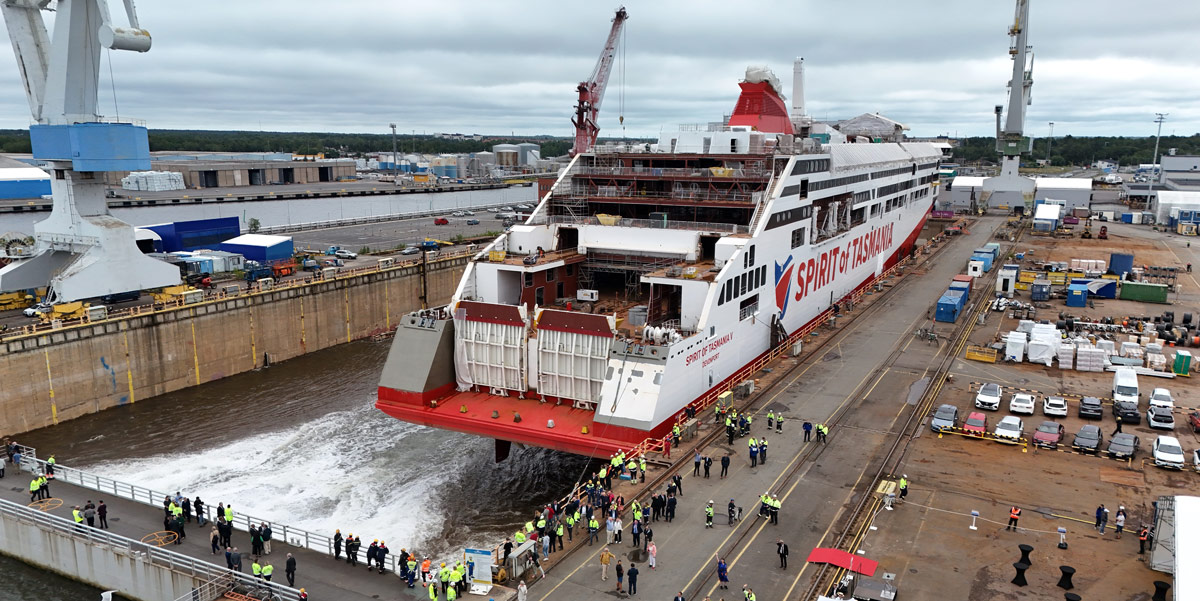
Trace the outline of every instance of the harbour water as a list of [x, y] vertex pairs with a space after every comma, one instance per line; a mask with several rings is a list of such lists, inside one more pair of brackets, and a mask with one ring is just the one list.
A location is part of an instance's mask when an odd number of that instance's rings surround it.
[[[141, 226], [175, 221], [224, 217], [239, 217], [244, 225], [251, 218], [257, 218], [262, 226], [283, 225], [422, 211], [433, 209], [454, 209], [499, 204], [532, 203], [536, 201], [537, 187], [518, 186], [498, 189], [416, 194], [316, 198], [246, 202], [169, 205], [111, 209], [113, 215], [135, 226]], [[33, 233], [33, 224], [49, 216], [46, 212], [32, 213], [0, 213], [0, 234], [11, 232]]]
[[443, 558], [465, 546], [493, 544], [522, 523], [535, 508], [564, 494], [588, 466], [584, 458], [540, 449], [517, 449], [504, 463], [494, 463], [492, 440], [412, 425], [385, 416], [373, 407], [378, 377], [391, 340], [356, 342], [311, 354], [270, 367], [98, 413], [19, 436], [17, 441], [36, 447], [42, 457], [54, 452], [59, 462], [162, 491], [201, 496], [210, 505], [232, 503], [236, 511], [331, 535], [335, 528], [369, 539], [382, 539], [393, 549], [407, 548]]
[[[101, 590], [59, 575], [48, 573], [41, 569], [6, 556], [0, 555], [0, 601], [93, 601], [100, 598]], [[124, 597], [117, 594], [112, 596], [114, 601], [125, 601]]]

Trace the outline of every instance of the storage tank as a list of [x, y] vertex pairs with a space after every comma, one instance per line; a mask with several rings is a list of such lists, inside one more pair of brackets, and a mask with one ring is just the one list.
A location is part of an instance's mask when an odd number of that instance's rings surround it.
[[521, 143], [516, 145], [518, 149], [519, 156], [518, 159], [520, 165], [528, 165], [533, 164], [536, 160], [540, 159], [540, 145], [533, 143]]
[[508, 144], [499, 144], [492, 147], [496, 157], [496, 164], [501, 166], [510, 167], [515, 167], [519, 165], [520, 151], [518, 145]]

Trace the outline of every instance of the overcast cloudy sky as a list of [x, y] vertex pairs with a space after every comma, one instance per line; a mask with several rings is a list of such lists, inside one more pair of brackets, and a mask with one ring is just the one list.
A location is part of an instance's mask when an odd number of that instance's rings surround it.
[[[384, 2], [284, 0], [142, 0], [137, 3], [142, 26], [151, 32], [155, 45], [149, 53], [111, 52], [120, 116], [146, 119], [152, 128], [383, 132], [393, 120], [403, 131], [571, 135], [570, 117], [577, 83], [590, 74], [606, 35], [616, 3], [560, 1]], [[922, 1], [873, 0], [676, 2], [631, 0], [625, 40], [624, 97], [625, 128], [629, 135], [651, 136], [680, 124], [715, 120], [732, 109], [746, 65], [763, 63], [774, 68], [790, 93], [792, 57], [806, 57], [809, 113], [833, 120], [875, 110], [910, 125], [913, 135], [992, 135], [994, 105], [1005, 102], [1012, 2], [1003, 0]], [[1044, 137], [1052, 120], [1055, 135], [1152, 135], [1154, 112], [1170, 112], [1163, 133], [1200, 133], [1200, 7], [1188, 0], [1149, 0], [1144, 2], [1033, 0], [1030, 35], [1036, 55], [1032, 106], [1026, 123], [1029, 135]], [[0, 50], [0, 127], [26, 127], [30, 117], [9, 43]], [[622, 77], [618, 62], [601, 113], [601, 136], [617, 135]], [[101, 112], [114, 113], [107, 63], [102, 63]]]

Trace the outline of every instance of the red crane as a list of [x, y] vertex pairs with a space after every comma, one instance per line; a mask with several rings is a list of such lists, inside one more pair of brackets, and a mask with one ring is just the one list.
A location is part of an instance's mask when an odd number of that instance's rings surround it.
[[598, 114], [616, 55], [616, 49], [623, 26], [627, 18], [626, 10], [622, 6], [616, 12], [611, 29], [604, 48], [589, 79], [580, 83], [577, 89], [579, 95], [572, 123], [576, 129], [574, 144], [570, 152], [571, 157], [588, 150], [596, 143], [599, 130], [597, 123]]

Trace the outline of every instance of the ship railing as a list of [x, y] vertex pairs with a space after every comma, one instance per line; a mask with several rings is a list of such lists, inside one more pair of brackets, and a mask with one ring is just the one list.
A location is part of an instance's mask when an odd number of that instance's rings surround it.
[[693, 177], [719, 179], [744, 178], [752, 178], [766, 180], [773, 174], [770, 170], [760, 169], [730, 168], [719, 167], [705, 168], [675, 168], [653, 167], [581, 167], [572, 171], [571, 175], [606, 176], [641, 176], [671, 178], [684, 177]]
[[[175, 495], [132, 484], [64, 465], [60, 463], [53, 466], [54, 481], [69, 484], [143, 504], [163, 510], [165, 498], [175, 499]], [[235, 528], [248, 532], [250, 527], [268, 523], [272, 529], [272, 540], [282, 541], [293, 546], [332, 555], [334, 554], [332, 537], [285, 524], [273, 519], [245, 514], [234, 510], [232, 523]], [[36, 459], [25, 461], [23, 457], [23, 465], [33, 472], [48, 473], [46, 460]], [[203, 514], [207, 521], [214, 522], [217, 517], [217, 506], [205, 503]], [[394, 557], [390, 554], [384, 559], [388, 569], [398, 572], [399, 568], [398, 555]]]
[[454, 212], [459, 211], [494, 208], [501, 208], [509, 203], [497, 203], [499, 204], [478, 205], [469, 207], [426, 210], [373, 216], [336, 219], [271, 226], [262, 226], [254, 233], [267, 234], [288, 233], [353, 225], [368, 224], [420, 218], [441, 215], [449, 215]]
[[695, 190], [688, 188], [676, 188], [665, 192], [659, 191], [637, 190], [630, 186], [600, 186], [596, 187], [578, 186], [573, 186], [570, 191], [561, 196], [556, 196], [557, 199], [581, 200], [586, 201], [598, 198], [626, 198], [636, 200], [666, 199], [675, 201], [756, 203], [762, 198], [762, 193], [720, 193], [707, 190]]
[[585, 216], [553, 215], [539, 217], [531, 220], [530, 225], [560, 224], [567, 225], [598, 225], [641, 228], [717, 232], [735, 234], [748, 232], [749, 228], [745, 225], [729, 223], [644, 219]]
[[172, 551], [115, 534], [110, 531], [75, 523], [71, 520], [5, 500], [0, 500], [0, 514], [21, 522], [32, 524], [41, 530], [53, 532], [86, 542], [89, 546], [106, 548], [112, 552], [120, 555], [143, 558], [148, 563], [164, 567], [172, 571], [207, 581], [217, 581], [224, 579], [231, 583], [231, 588], [241, 586], [270, 593], [283, 600], [299, 600], [299, 591], [286, 585], [263, 581], [248, 574], [244, 574]]
[[[128, 319], [140, 316], [199, 306], [239, 296], [305, 287], [320, 282], [353, 277], [364, 274], [412, 267], [422, 263], [420, 258], [411, 259], [397, 257], [391, 266], [374, 265], [348, 269], [339, 269], [335, 275], [327, 278], [319, 271], [308, 277], [275, 282], [269, 289], [264, 288], [257, 282], [252, 282], [244, 288], [232, 291], [226, 290], [229, 286], [205, 291], [203, 300], [191, 303], [186, 303], [183, 297], [125, 308], [109, 310], [103, 319], [92, 319], [88, 316], [33, 324], [5, 331], [0, 336], [0, 343], [16, 339]], [[430, 259], [429, 263], [448, 261], [478, 254], [478, 249], [465, 249], [454, 251], [440, 251], [436, 258]], [[217, 282], [214, 286], [221, 286], [222, 282]]]

